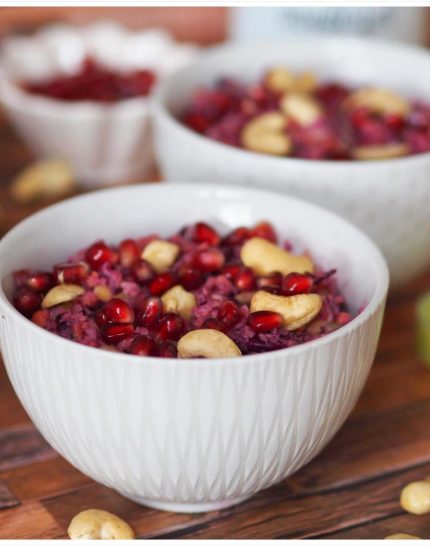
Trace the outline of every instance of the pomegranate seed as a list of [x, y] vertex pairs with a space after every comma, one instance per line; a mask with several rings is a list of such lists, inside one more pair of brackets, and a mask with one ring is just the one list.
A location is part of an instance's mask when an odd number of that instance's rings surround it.
[[229, 279], [235, 279], [240, 272], [242, 268], [243, 267], [239, 264], [228, 264], [230, 265], [225, 265], [222, 270], [222, 273]]
[[24, 316], [31, 317], [40, 307], [42, 297], [40, 293], [33, 290], [29, 288], [24, 287], [16, 291], [16, 292], [13, 298], [13, 302], [18, 311], [20, 311]]
[[159, 348], [159, 352], [158, 356], [166, 358], [177, 358], [177, 351], [176, 344], [172, 341], [170, 341], [166, 340], [168, 341], [163, 341], [159, 343], [158, 350]]
[[26, 281], [27, 286], [37, 291], [43, 292], [47, 292], [51, 288], [53, 287], [55, 283], [54, 278], [52, 274], [47, 272], [35, 272], [28, 277]]
[[190, 267], [185, 266], [179, 270], [179, 274], [178, 283], [182, 285], [186, 290], [192, 290], [199, 287], [203, 283], [204, 279], [201, 273], [194, 269]]
[[33, 322], [39, 326], [45, 328], [47, 327], [49, 318], [49, 311], [44, 309], [40, 309], [34, 313], [32, 317], [32, 322]]
[[251, 235], [254, 237], [258, 237], [263, 238], [275, 243], [277, 242], [277, 237], [276, 233], [271, 225], [267, 222], [259, 222], [251, 231]]
[[142, 326], [149, 327], [153, 326], [158, 323], [158, 321], [161, 316], [163, 308], [162, 302], [160, 298], [156, 297], [149, 297], [142, 301], [136, 310], [136, 323]]
[[180, 316], [174, 313], [167, 313], [162, 316], [160, 321], [160, 325], [158, 330], [158, 334], [161, 340], [177, 340], [182, 334], [185, 326], [184, 321]]
[[391, 129], [395, 131], [399, 131], [404, 128], [405, 122], [405, 120], [403, 116], [396, 114], [387, 114], [384, 120], [387, 125]]
[[283, 279], [282, 288], [282, 293], [285, 295], [293, 295], [297, 294], [308, 293], [311, 289], [313, 285], [313, 279], [308, 275], [301, 274], [297, 273], [291, 273]]
[[140, 260], [132, 265], [132, 272], [135, 278], [141, 283], [145, 283], [151, 280], [154, 276], [154, 272], [150, 265], [144, 260]]
[[209, 273], [219, 271], [223, 267], [225, 260], [224, 254], [217, 248], [209, 248], [209, 249], [198, 251], [194, 258], [194, 265], [201, 271]]
[[341, 312], [337, 315], [336, 319], [336, 323], [338, 324], [342, 324], [342, 325], [346, 324], [351, 321], [352, 318], [350, 313], [346, 312]]
[[265, 290], [269, 290], [273, 292], [280, 291], [282, 286], [283, 278], [282, 274], [278, 272], [273, 273], [257, 278], [257, 288]]
[[117, 258], [116, 253], [102, 241], [98, 241], [92, 245], [86, 250], [85, 254], [85, 258], [86, 262], [90, 265], [92, 269], [97, 270], [105, 263], [114, 263]]
[[174, 276], [170, 273], [166, 272], [158, 275], [154, 277], [149, 286], [150, 293], [155, 296], [161, 295], [162, 294], [172, 287], [175, 281]]
[[235, 284], [240, 291], [251, 291], [255, 288], [256, 282], [255, 276], [253, 271], [249, 268], [243, 268], [241, 272], [238, 274], [234, 280]]
[[202, 328], [213, 329], [224, 332], [224, 330], [223, 326], [219, 320], [215, 318], [210, 317], [206, 319], [202, 325]]
[[121, 242], [119, 246], [119, 258], [121, 265], [128, 268], [138, 261], [140, 257], [140, 252], [139, 248], [137, 244], [134, 240], [130, 239], [126, 239]]
[[239, 227], [234, 230], [228, 234], [223, 240], [223, 244], [230, 246], [233, 246], [241, 244], [247, 239], [251, 236], [249, 228], [243, 227]]
[[254, 331], [258, 333], [262, 333], [267, 332], [275, 328], [279, 328], [283, 322], [283, 317], [278, 313], [270, 311], [257, 311], [249, 314], [247, 319], [247, 323]]
[[215, 246], [219, 245], [221, 239], [219, 235], [214, 228], [207, 224], [202, 222], [198, 222], [194, 227], [193, 240], [200, 243], [206, 243], [210, 246]]
[[105, 314], [107, 321], [111, 323], [134, 323], [134, 312], [130, 305], [127, 302], [120, 298], [112, 298], [105, 304], [103, 310]]
[[85, 280], [88, 274], [88, 265], [83, 262], [78, 263], [68, 263], [56, 265], [54, 268], [54, 272], [56, 276], [59, 283], [64, 284], [62, 283], [69, 284], [67, 283], [81, 284], [81, 282]]
[[158, 356], [158, 348], [155, 339], [147, 335], [137, 335], [133, 340], [130, 346], [130, 353], [135, 355], [142, 356]]
[[133, 334], [134, 330], [133, 324], [106, 324], [101, 327], [101, 334], [105, 342], [109, 344], [116, 344], [125, 339]]
[[99, 309], [95, 312], [94, 317], [94, 319], [96, 323], [99, 327], [101, 327], [107, 323], [108, 321], [105, 313], [103, 309]]
[[230, 327], [237, 323], [240, 317], [239, 312], [238, 306], [231, 300], [226, 300], [220, 307], [218, 311], [218, 318], [226, 327]]

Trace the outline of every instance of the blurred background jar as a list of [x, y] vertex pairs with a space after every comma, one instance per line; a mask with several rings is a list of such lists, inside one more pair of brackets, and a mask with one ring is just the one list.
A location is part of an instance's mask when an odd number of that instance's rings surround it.
[[231, 10], [229, 22], [230, 35], [233, 39], [242, 40], [259, 40], [276, 39], [298, 35], [344, 34], [350, 36], [355, 35], [402, 41], [423, 45], [428, 45], [430, 35], [428, 31], [428, 8], [422, 7], [407, 8], [406, 7], [307, 7], [235, 8]]

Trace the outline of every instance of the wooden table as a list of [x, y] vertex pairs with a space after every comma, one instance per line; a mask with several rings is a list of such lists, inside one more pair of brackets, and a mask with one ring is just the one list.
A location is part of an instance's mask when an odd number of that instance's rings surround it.
[[[142, 507], [97, 484], [77, 471], [51, 449], [36, 431], [14, 394], [0, 363], [0, 538], [64, 538], [69, 521], [78, 511], [91, 507], [107, 509], [129, 521], [140, 538], [297, 538], [312, 537], [337, 538], [381, 538], [393, 532], [406, 532], [430, 538], [430, 516], [415, 517], [404, 513], [399, 505], [399, 493], [404, 484], [430, 475], [430, 371], [422, 366], [416, 359], [414, 333], [414, 305], [417, 297], [430, 286], [430, 273], [390, 299], [376, 361], [365, 389], [354, 411], [339, 433], [322, 454], [291, 478], [257, 495], [246, 503], [224, 511], [197, 515], [171, 514]], [[10, 177], [29, 160], [29, 155], [0, 117], [0, 234], [38, 206], [18, 207], [10, 200], [7, 185]]]

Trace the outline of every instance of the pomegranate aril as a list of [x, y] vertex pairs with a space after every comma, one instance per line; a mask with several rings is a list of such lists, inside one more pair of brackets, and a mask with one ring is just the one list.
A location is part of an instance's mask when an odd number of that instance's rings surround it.
[[155, 339], [147, 335], [137, 335], [133, 340], [131, 344], [129, 349], [130, 353], [135, 355], [142, 356], [158, 356], [158, 348]]
[[239, 264], [228, 264], [223, 267], [221, 272], [229, 279], [235, 279], [240, 272], [242, 268], [243, 267]]
[[190, 267], [184, 266], [179, 271], [178, 283], [183, 286], [187, 290], [192, 290], [197, 288], [203, 283], [204, 279], [203, 275], [197, 270]]
[[243, 268], [241, 272], [238, 274], [234, 280], [235, 284], [240, 291], [251, 291], [255, 288], [256, 284], [256, 280], [254, 272], [249, 268]]
[[134, 323], [134, 312], [130, 305], [127, 302], [120, 298], [112, 298], [105, 304], [103, 310], [105, 314], [107, 321], [113, 323]]
[[139, 282], [143, 284], [149, 282], [154, 276], [154, 272], [150, 265], [144, 260], [140, 260], [133, 264], [131, 268], [132, 273], [135, 278]]
[[48, 310], [42, 309], [37, 310], [32, 316], [32, 322], [33, 322], [39, 326], [45, 328], [47, 327], [50, 314]]
[[109, 247], [102, 241], [98, 241], [92, 245], [86, 250], [85, 255], [85, 259], [92, 269], [96, 270], [100, 269], [103, 264], [108, 263], [114, 263], [117, 259], [117, 254]]
[[138, 325], [147, 327], [151, 327], [157, 324], [160, 317], [162, 313], [163, 307], [161, 299], [157, 297], [147, 297], [144, 301], [140, 302], [138, 307], [135, 312], [135, 318]]
[[257, 278], [256, 285], [257, 283], [257, 288], [273, 292], [280, 291], [282, 287], [283, 278], [282, 274], [278, 272], [275, 272], [268, 275], [262, 276]]
[[233, 246], [238, 245], [242, 243], [251, 236], [249, 228], [243, 227], [239, 227], [234, 230], [228, 234], [223, 240], [223, 244], [229, 246]]
[[195, 224], [193, 232], [193, 240], [200, 243], [206, 243], [210, 246], [217, 246], [220, 242], [220, 236], [213, 227], [203, 222], [198, 222], [200, 223]]
[[219, 320], [215, 318], [209, 317], [203, 322], [202, 327], [203, 329], [207, 328], [208, 329], [214, 329], [222, 332], [224, 331], [224, 327]]
[[99, 327], [101, 327], [106, 324], [107, 324], [108, 321], [105, 313], [103, 309], [101, 308], [96, 311], [94, 315], [94, 319], [96, 323]]
[[54, 272], [59, 283], [64, 284], [81, 284], [85, 280], [88, 275], [88, 265], [83, 262], [78, 263], [68, 263], [56, 265], [54, 268]]
[[138, 261], [140, 257], [140, 251], [136, 241], [130, 239], [126, 239], [121, 242], [119, 246], [119, 259], [122, 266], [128, 268]]
[[207, 248], [209, 249], [198, 251], [194, 258], [194, 263], [195, 267], [199, 270], [203, 272], [209, 273], [219, 271], [223, 267], [225, 260], [224, 254], [217, 248]]
[[282, 289], [282, 293], [285, 295], [294, 295], [298, 294], [307, 293], [312, 289], [313, 285], [313, 279], [308, 275], [301, 274], [297, 273], [292, 273], [283, 278]]
[[42, 297], [40, 293], [33, 290], [29, 288], [24, 287], [17, 290], [13, 297], [13, 302], [18, 311], [20, 311], [24, 316], [31, 317], [40, 307]]
[[161, 295], [174, 285], [175, 279], [171, 273], [166, 272], [166, 273], [159, 274], [153, 278], [154, 279], [150, 282], [149, 289], [151, 294], [155, 296]]
[[273, 227], [267, 222], [259, 222], [251, 231], [252, 237], [258, 237], [263, 238], [275, 243], [277, 242], [277, 236], [275, 231]]
[[259, 333], [263, 333], [281, 327], [283, 322], [283, 317], [278, 313], [270, 311], [257, 311], [249, 314], [247, 319], [247, 323], [255, 332]]
[[238, 306], [233, 301], [227, 300], [221, 305], [218, 311], [218, 318], [224, 326], [225, 325], [227, 328], [232, 326], [237, 323], [240, 317], [239, 312]]
[[134, 327], [133, 324], [106, 324], [101, 327], [101, 334], [104, 341], [109, 344], [116, 344], [132, 335], [134, 331]]
[[168, 358], [177, 358], [177, 349], [176, 344], [172, 341], [170, 341], [166, 340], [168, 341], [163, 341], [159, 343], [158, 348], [158, 355], [159, 357]]
[[158, 334], [161, 340], [178, 340], [181, 336], [184, 330], [185, 325], [184, 321], [180, 316], [173, 313], [167, 313], [162, 316], [159, 325], [158, 330]]
[[36, 272], [29, 275], [26, 280], [26, 285], [30, 288], [40, 292], [46, 292], [53, 287], [55, 283], [54, 278], [52, 274], [47, 272]]

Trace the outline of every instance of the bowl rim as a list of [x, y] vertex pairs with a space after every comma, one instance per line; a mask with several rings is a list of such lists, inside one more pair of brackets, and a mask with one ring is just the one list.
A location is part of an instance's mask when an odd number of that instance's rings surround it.
[[[329, 344], [361, 327], [377, 310], [385, 302], [389, 283], [389, 273], [385, 259], [377, 246], [366, 234], [342, 217], [322, 207], [294, 197], [267, 190], [244, 188], [232, 188], [231, 186], [214, 183], [200, 184], [201, 189], [216, 191], [242, 199], [248, 195], [264, 196], [271, 195], [312, 209], [315, 214], [322, 214], [341, 225], [346, 226], [362, 239], [363, 243], [368, 247], [375, 261], [376, 287], [371, 298], [363, 310], [348, 323], [335, 331], [308, 342], [287, 348], [230, 358], [205, 359], [201, 358], [186, 359], [151, 357], [145, 357], [88, 346], [64, 338], [38, 326], [19, 312], [8, 299], [0, 281], [0, 311], [11, 314], [12, 318], [34, 335], [40, 335], [51, 343], [62, 344], [81, 353], [84, 360], [86, 355], [90, 357], [103, 351], [105, 358], [114, 362], [122, 361], [142, 365], [142, 358], [146, 365], [178, 365], [178, 360], [182, 368], [204, 366], [236, 366], [241, 363], [261, 362], [269, 358], [280, 359]], [[139, 185], [102, 189], [70, 198], [49, 206], [27, 217], [7, 232], [0, 242], [0, 260], [5, 243], [19, 231], [27, 229], [34, 219], [42, 217], [46, 212], [68, 206], [69, 203], [75, 203], [90, 198], [96, 199], [112, 193], [132, 193], [137, 190], [144, 191], [146, 186], [166, 191], [171, 184], [186, 194], [196, 190], [195, 183], [177, 182], [152, 182]]]
[[200, 146], [213, 147], [221, 153], [227, 153], [248, 161], [263, 159], [275, 167], [284, 164], [288, 167], [295, 166], [300, 168], [319, 169], [335, 169], [339, 167], [353, 169], [379, 168], [383, 169], [385, 165], [392, 166], [413, 162], [426, 162], [430, 160], [430, 151], [394, 158], [379, 160], [320, 160], [291, 157], [280, 157], [248, 150], [214, 140], [190, 129], [171, 113], [167, 105], [167, 95], [176, 78], [180, 77], [184, 74], [193, 72], [198, 66], [227, 51], [239, 48], [257, 49], [260, 42], [265, 48], [280, 47], [286, 47], [290, 44], [299, 45], [314, 43], [316, 48], [329, 44], [352, 47], [371, 47], [388, 48], [390, 54], [399, 50], [414, 54], [428, 60], [430, 69], [430, 57], [426, 48], [413, 44], [401, 43], [391, 40], [351, 36], [345, 37], [333, 34], [328, 34], [317, 38], [300, 37], [278, 40], [255, 42], [230, 42], [216, 46], [210, 48], [193, 62], [172, 74], [159, 85], [150, 98], [152, 110], [155, 119], [159, 116], [178, 132]]

